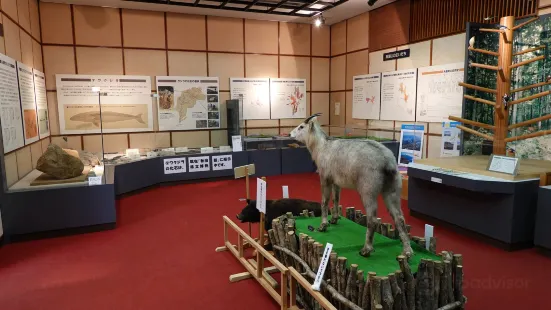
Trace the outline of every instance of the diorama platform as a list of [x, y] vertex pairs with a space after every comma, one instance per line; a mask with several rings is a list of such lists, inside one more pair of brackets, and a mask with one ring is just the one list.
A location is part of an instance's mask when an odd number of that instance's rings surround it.
[[518, 173], [516, 176], [486, 171], [490, 156], [465, 156], [457, 157], [418, 160], [408, 166], [408, 206], [412, 215], [455, 228], [460, 231], [482, 239], [507, 250], [515, 250], [533, 246], [536, 208], [537, 208], [541, 174], [551, 172], [551, 162], [535, 160], [520, 160]]
[[538, 247], [548, 250], [547, 252], [551, 253], [551, 186], [546, 186], [544, 187], [540, 187], [539, 192], [538, 199], [537, 216], [535, 230], [535, 237], [534, 244]]

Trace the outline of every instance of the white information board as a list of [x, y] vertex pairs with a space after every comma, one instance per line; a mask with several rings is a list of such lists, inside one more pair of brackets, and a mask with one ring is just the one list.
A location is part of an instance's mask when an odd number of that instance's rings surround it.
[[159, 131], [182, 130], [191, 130], [213, 128], [220, 128], [219, 80], [218, 77], [198, 77], [176, 76], [157, 76], [158, 110]]
[[23, 146], [24, 146], [23, 127], [22, 125], [20, 100], [17, 74], [16, 61], [0, 53], [0, 104], [1, 108], [0, 112], [1, 118], [4, 153], [7, 153]]
[[353, 88], [352, 117], [356, 119], [370, 119], [377, 120], [380, 118], [381, 92], [381, 73], [377, 73], [375, 74], [361, 75], [353, 77]]
[[189, 172], [210, 171], [210, 160], [209, 156], [197, 156], [193, 157], [189, 157], [188, 159], [189, 163]]
[[381, 92], [381, 108], [380, 119], [383, 120], [408, 121], [415, 121], [415, 109], [417, 77], [417, 69], [407, 69], [409, 70], [404, 70], [382, 73]]
[[222, 170], [228, 170], [233, 168], [232, 157], [231, 153], [226, 155], [224, 155], [212, 156], [212, 163], [213, 171]]
[[464, 63], [458, 63], [418, 68], [417, 102], [416, 120], [423, 122], [447, 122], [450, 115], [460, 117], [462, 113], [462, 109], [463, 87], [459, 86], [459, 82], [464, 82]]
[[306, 118], [306, 112], [307, 108], [306, 79], [275, 78], [271, 78], [270, 81], [270, 94], [271, 102], [270, 106], [271, 112], [271, 119], [303, 118]]
[[164, 169], [164, 174], [171, 174], [184, 173], [187, 171], [186, 162], [186, 157], [182, 157], [180, 158], [171, 158], [165, 159], [163, 160], [164, 166], [163, 171]]
[[40, 138], [44, 138], [50, 136], [49, 119], [46, 89], [45, 78], [45, 74], [35, 69], [33, 69], [34, 82], [35, 96], [37, 108], [38, 125], [39, 135]]
[[243, 119], [247, 120], [270, 119], [270, 85], [269, 78], [230, 78], [230, 99], [239, 99], [241, 94], [243, 97]]
[[18, 79], [20, 94], [20, 99], [23, 117], [23, 124], [25, 144], [29, 144], [39, 140], [37, 117], [37, 111], [35, 97], [35, 89], [32, 68], [27, 66], [21, 62], [17, 62]]
[[100, 133], [102, 129], [104, 133], [153, 131], [153, 122], [150, 76], [86, 75], [67, 75], [61, 74], [56, 76], [59, 121], [61, 134], [77, 134]]

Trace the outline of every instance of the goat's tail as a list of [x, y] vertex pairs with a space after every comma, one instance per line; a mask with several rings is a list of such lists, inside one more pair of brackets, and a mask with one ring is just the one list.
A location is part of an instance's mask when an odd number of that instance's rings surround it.
[[393, 162], [394, 158], [393, 156], [392, 161], [388, 161], [384, 168], [384, 175], [383, 190], [386, 191], [396, 192], [399, 194], [401, 193], [402, 183], [402, 179], [400, 173], [399, 173], [397, 164]]

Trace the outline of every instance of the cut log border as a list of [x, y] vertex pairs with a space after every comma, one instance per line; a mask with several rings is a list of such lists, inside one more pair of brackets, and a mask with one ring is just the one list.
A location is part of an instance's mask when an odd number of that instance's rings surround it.
[[[413, 273], [406, 258], [401, 255], [396, 258], [401, 269], [387, 275], [379, 275], [368, 270], [358, 270], [358, 266], [354, 264], [347, 265], [347, 258], [338, 256], [336, 252], [331, 253], [327, 268], [319, 291], [313, 291], [310, 286], [316, 275], [325, 246], [304, 233], [296, 234], [295, 219], [290, 213], [273, 220], [272, 229], [268, 231], [269, 239], [273, 246], [276, 264], [264, 254], [270, 255], [254, 240], [238, 227], [229, 218], [224, 217], [225, 245], [243, 264], [243, 250], [239, 248], [247, 241], [266, 259], [279, 269], [282, 275], [280, 295], [264, 279], [255, 277], [257, 270], [249, 263], [247, 269], [284, 309], [351, 309], [358, 310], [393, 309], [406, 310], [464, 309], [467, 299], [463, 294], [463, 261], [461, 255], [446, 251], [440, 253], [441, 260], [422, 260], [416, 273]], [[377, 230], [386, 237], [393, 239], [399, 239], [392, 225], [377, 219]], [[346, 212], [346, 217], [361, 225], [366, 226], [366, 216], [352, 208], [343, 208]], [[227, 227], [233, 227], [238, 233], [238, 244], [236, 248], [227, 240]], [[410, 236], [411, 241], [424, 248], [426, 244], [424, 237]], [[430, 238], [428, 251], [436, 254], [436, 238]], [[304, 210], [301, 216], [306, 217], [313, 216]], [[408, 233], [411, 226], [407, 226]]]

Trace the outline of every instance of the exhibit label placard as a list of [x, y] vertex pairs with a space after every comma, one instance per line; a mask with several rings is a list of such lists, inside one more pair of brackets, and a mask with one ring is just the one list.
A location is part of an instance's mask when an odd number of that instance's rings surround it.
[[416, 119], [419, 122], [442, 122], [447, 121], [449, 116], [461, 117], [462, 113], [463, 91], [463, 87], [459, 86], [459, 83], [464, 81], [464, 63], [458, 63], [418, 68], [417, 102]]
[[333, 246], [331, 243], [327, 243], [322, 257], [321, 260], [317, 273], [312, 286], [312, 289], [318, 291], [320, 290], [320, 286], [323, 279], [324, 274], [330, 258], [330, 254], [332, 250], [332, 246]]
[[421, 159], [423, 151], [424, 129], [424, 125], [406, 124], [402, 124], [401, 129], [401, 133], [399, 153], [398, 158], [399, 158], [398, 162], [400, 166], [406, 166], [410, 163], [412, 163], [417, 159]]
[[443, 122], [442, 136], [441, 149], [441, 157], [460, 156], [460, 137], [461, 132], [457, 125], [462, 124], [458, 122]]
[[39, 135], [40, 138], [44, 138], [50, 135], [49, 121], [49, 117], [47, 101], [47, 97], [45, 79], [45, 74], [35, 69], [33, 69], [34, 82], [35, 96], [37, 108], [38, 125]]
[[185, 173], [187, 169], [186, 164], [186, 157], [181, 157], [179, 158], [173, 158], [165, 159], [163, 160], [164, 166], [163, 171], [164, 169], [164, 174], [170, 174]]
[[515, 176], [517, 174], [518, 166], [518, 158], [512, 157], [503, 156], [495, 155], [491, 155], [488, 165], [487, 170], [489, 171], [502, 173], [511, 175]]
[[232, 136], [232, 148], [233, 152], [238, 152], [243, 151], [242, 144], [242, 137], [239, 135], [235, 135], [237, 136]]
[[1, 118], [4, 153], [7, 153], [23, 146], [24, 146], [23, 128], [22, 124], [20, 99], [17, 74], [16, 61], [0, 53], [0, 104], [1, 108], [0, 112]]
[[194, 157], [190, 157], [188, 158], [189, 162], [189, 172], [191, 172], [210, 171], [210, 160], [209, 156], [198, 156]]
[[190, 130], [214, 128], [220, 128], [219, 82], [218, 77], [198, 77], [176, 76], [157, 76], [158, 110], [159, 131], [182, 130]]
[[153, 121], [151, 91], [151, 81], [149, 76], [101, 75], [67, 75], [61, 74], [56, 76], [59, 121], [61, 134], [74, 134], [105, 133], [128, 132], [153, 131]]
[[257, 178], [257, 195], [256, 208], [262, 213], [266, 214], [266, 183], [263, 179]]
[[39, 140], [37, 117], [37, 111], [35, 97], [35, 89], [32, 68], [18, 61], [17, 63], [18, 79], [21, 106], [23, 114], [23, 124], [25, 144], [29, 144]]
[[247, 120], [270, 119], [270, 78], [230, 78], [230, 99], [239, 99], [241, 95], [243, 99], [242, 103], [243, 109], [243, 119]]
[[224, 155], [212, 156], [212, 166], [214, 171], [223, 170], [228, 170], [233, 168], [232, 157], [231, 153], [227, 155]]
[[395, 60], [398, 59], [410, 57], [410, 49], [403, 49], [405, 50], [401, 50], [385, 53], [383, 55], [383, 61]]
[[271, 119], [306, 118], [306, 103], [307, 105], [306, 83], [306, 79], [274, 78], [270, 78], [270, 93], [271, 103], [270, 107], [271, 111]]
[[382, 73], [381, 92], [381, 107], [380, 120], [406, 121], [415, 121], [415, 115], [417, 76], [417, 69], [407, 69], [409, 70], [404, 70]]
[[361, 75], [353, 77], [353, 88], [352, 117], [358, 119], [369, 119], [378, 120], [380, 117], [380, 108], [381, 102], [380, 98], [381, 92], [381, 73], [377, 73], [375, 74]]

